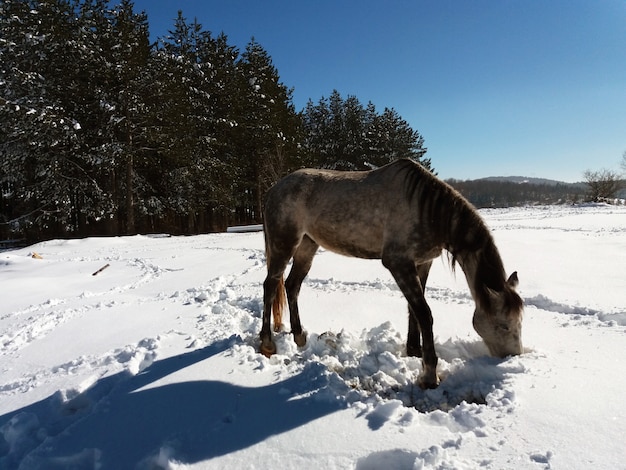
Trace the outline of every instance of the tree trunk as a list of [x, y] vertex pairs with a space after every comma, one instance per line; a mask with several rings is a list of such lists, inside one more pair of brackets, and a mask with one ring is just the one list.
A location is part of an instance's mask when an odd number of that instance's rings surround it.
[[254, 216], [254, 222], [260, 222], [261, 218], [263, 202], [263, 194], [261, 181], [260, 177], [257, 178], [256, 205], [256, 210]]
[[114, 202], [114, 208], [112, 212], [111, 217], [109, 221], [106, 225], [108, 234], [114, 236], [120, 235], [119, 219], [119, 208], [120, 202], [119, 198], [117, 174], [115, 169], [111, 169], [110, 178], [111, 196]]
[[127, 157], [126, 174], [126, 231], [129, 236], [135, 233], [135, 219], [134, 214], [133, 191], [133, 157], [131, 152]]

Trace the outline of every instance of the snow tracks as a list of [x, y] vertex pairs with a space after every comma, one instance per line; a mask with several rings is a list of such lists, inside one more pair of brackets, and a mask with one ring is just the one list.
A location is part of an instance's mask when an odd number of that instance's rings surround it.
[[[507, 265], [519, 271], [526, 308], [524, 331], [525, 355], [504, 359], [491, 358], [470, 325], [473, 305], [462, 276], [452, 277], [445, 262], [435, 263], [427, 291], [434, 317], [441, 386], [425, 392], [414, 385], [422, 367], [419, 359], [405, 356], [406, 304], [387, 272], [376, 262], [348, 259], [320, 251], [301, 293], [302, 322], [309, 333], [306, 347], [298, 349], [287, 330], [277, 334], [278, 353], [268, 359], [258, 353], [264, 262], [262, 234], [232, 234], [191, 237], [134, 237], [47, 242], [25, 249], [0, 254], [0, 283], [3, 300], [0, 316], [0, 468], [69, 468], [310, 468], [314, 466], [351, 469], [396, 468], [462, 469], [475, 468], [575, 468], [586, 439], [605, 456], [600, 460], [585, 456], [588, 465], [613, 464], [611, 442], [596, 440], [584, 427], [568, 438], [581, 442], [570, 447], [553, 426], [567, 427], [568, 419], [582, 422], [602, 413], [619, 418], [600, 422], [619, 436], [620, 410], [610, 406], [620, 400], [621, 385], [602, 382], [602, 375], [621, 374], [621, 361], [604, 370], [597, 365], [624, 350], [624, 294], [618, 294], [619, 270], [598, 279], [600, 268], [585, 262], [585, 291], [570, 275], [577, 262], [571, 259], [581, 238], [593, 240], [584, 253], [601, 263], [624, 255], [623, 224], [586, 225], [569, 221], [576, 213], [535, 210], [530, 217], [526, 211], [490, 212], [486, 214]], [[589, 379], [597, 386], [593, 410], [564, 402], [584, 402]], [[593, 209], [604, 218], [606, 209]], [[97, 276], [92, 273], [109, 263]]]

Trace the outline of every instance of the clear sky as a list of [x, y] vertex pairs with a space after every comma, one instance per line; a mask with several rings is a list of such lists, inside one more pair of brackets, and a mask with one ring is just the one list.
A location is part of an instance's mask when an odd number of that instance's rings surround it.
[[344, 98], [353, 94], [364, 104], [371, 100], [380, 112], [386, 107], [393, 108], [423, 135], [429, 156], [441, 178], [472, 179], [487, 176], [528, 176], [580, 182], [584, 170], [605, 168], [617, 171], [626, 146], [626, 0], [216, 0], [135, 0], [136, 11], [146, 10], [153, 39], [168, 33], [180, 8], [189, 22], [196, 18], [205, 30], [228, 35], [229, 43], [243, 50], [252, 36], [268, 51], [285, 85], [294, 88], [294, 103], [299, 111], [310, 98], [315, 102], [337, 89]]

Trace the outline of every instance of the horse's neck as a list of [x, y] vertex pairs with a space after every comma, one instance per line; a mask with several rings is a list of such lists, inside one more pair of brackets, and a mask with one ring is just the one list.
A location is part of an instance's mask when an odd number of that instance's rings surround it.
[[475, 253], [470, 252], [458, 256], [458, 262], [462, 269], [466, 278], [472, 297], [477, 300], [478, 289], [476, 284], [478, 269], [479, 260]]
[[504, 277], [501, 258], [496, 248], [491, 246], [472, 251], [463, 253], [458, 255], [458, 261], [465, 275], [472, 297], [478, 305], [484, 305], [489, 302], [489, 289], [497, 291], [502, 289], [500, 283], [504, 283]]

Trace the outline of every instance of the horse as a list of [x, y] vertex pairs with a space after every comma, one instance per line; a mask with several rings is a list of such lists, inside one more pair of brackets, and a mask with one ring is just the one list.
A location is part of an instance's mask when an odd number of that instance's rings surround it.
[[[272, 336], [270, 316], [273, 311], [274, 331], [281, 331], [283, 306], [288, 303], [291, 329], [295, 343], [301, 348], [307, 343], [299, 315], [298, 298], [302, 282], [310, 270], [314, 256], [319, 247], [347, 256], [368, 259], [379, 259], [390, 272], [408, 303], [409, 316], [406, 355], [421, 357], [423, 367], [417, 383], [422, 389], [438, 387], [439, 379], [436, 371], [438, 360], [434, 345], [432, 313], [425, 299], [424, 293], [431, 264], [443, 251], [447, 251], [452, 271], [458, 262], [464, 273], [474, 302], [473, 327], [483, 340], [491, 355], [502, 358], [522, 353], [521, 331], [523, 302], [515, 290], [519, 282], [517, 272], [506, 278], [502, 260], [489, 230], [475, 208], [458, 192], [413, 160], [400, 159], [379, 168], [365, 171], [342, 171], [319, 169], [300, 169], [280, 179], [266, 194], [263, 219], [267, 272], [263, 285], [263, 309], [260, 352], [268, 357], [277, 352]], [[294, 261], [285, 281], [284, 273], [290, 260]]]

